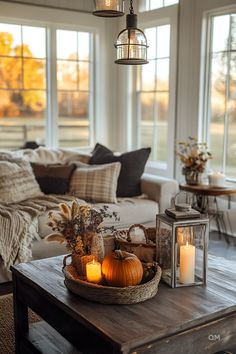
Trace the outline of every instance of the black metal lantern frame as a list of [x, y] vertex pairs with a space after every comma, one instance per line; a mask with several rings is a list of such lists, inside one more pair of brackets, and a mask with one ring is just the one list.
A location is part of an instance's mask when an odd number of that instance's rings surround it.
[[94, 0], [95, 9], [93, 13], [95, 16], [104, 17], [119, 17], [124, 15], [124, 0]]
[[[126, 28], [119, 33], [115, 47], [117, 50], [117, 60], [114, 62], [118, 64], [129, 65], [140, 65], [148, 63], [147, 56], [147, 50], [148, 46], [146, 37], [144, 32], [137, 27], [137, 16], [134, 12], [133, 5], [133, 0], [130, 0], [130, 13], [126, 17]], [[124, 14], [124, 0], [95, 0], [95, 11], [92, 13], [95, 15], [105, 17], [115, 17], [120, 16]]]
[[122, 30], [119, 34], [117, 38], [117, 42], [115, 46], [117, 50], [117, 60], [114, 62], [118, 64], [129, 65], [135, 65], [146, 64], [148, 63], [147, 58], [147, 50], [148, 46], [146, 37], [143, 31], [137, 28], [137, 16], [134, 12], [133, 5], [133, 0], [130, 0], [130, 13], [126, 17], [126, 29]]

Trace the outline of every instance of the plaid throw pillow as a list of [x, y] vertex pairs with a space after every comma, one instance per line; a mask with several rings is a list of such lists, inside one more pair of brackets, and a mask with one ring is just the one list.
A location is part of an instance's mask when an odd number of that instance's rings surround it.
[[96, 166], [89, 166], [87, 165], [79, 167], [75, 170], [71, 178], [70, 183], [69, 193], [87, 201], [97, 202], [112, 203], [116, 203], [117, 201], [116, 197], [117, 181], [119, 176], [121, 165], [118, 161], [117, 163], [113, 163]]

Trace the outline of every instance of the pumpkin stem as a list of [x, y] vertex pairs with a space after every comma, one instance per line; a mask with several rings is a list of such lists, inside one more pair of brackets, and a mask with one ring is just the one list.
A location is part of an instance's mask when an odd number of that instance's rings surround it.
[[122, 251], [120, 250], [115, 250], [116, 258], [120, 260], [124, 260], [125, 258]]

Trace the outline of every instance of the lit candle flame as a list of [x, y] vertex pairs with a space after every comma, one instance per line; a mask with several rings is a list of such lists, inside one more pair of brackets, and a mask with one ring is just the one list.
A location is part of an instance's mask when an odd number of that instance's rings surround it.
[[111, 5], [111, 0], [106, 0], [105, 5], [106, 7], [110, 7]]

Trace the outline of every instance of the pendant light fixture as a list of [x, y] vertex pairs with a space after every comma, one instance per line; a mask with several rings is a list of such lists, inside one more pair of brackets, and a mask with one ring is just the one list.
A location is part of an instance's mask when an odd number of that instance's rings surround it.
[[129, 65], [135, 65], [146, 64], [148, 63], [147, 58], [147, 48], [148, 48], [146, 36], [145, 36], [144, 32], [137, 28], [137, 16], [134, 12], [133, 5], [133, 0], [130, 0], [130, 9], [129, 7], [130, 13], [126, 17], [126, 29], [125, 29], [119, 33], [115, 46], [117, 50], [117, 60], [114, 62], [118, 64]]
[[95, 5], [95, 9], [93, 13], [94, 15], [102, 17], [116, 17], [123, 16], [124, 14], [124, 0], [94, 0]]

